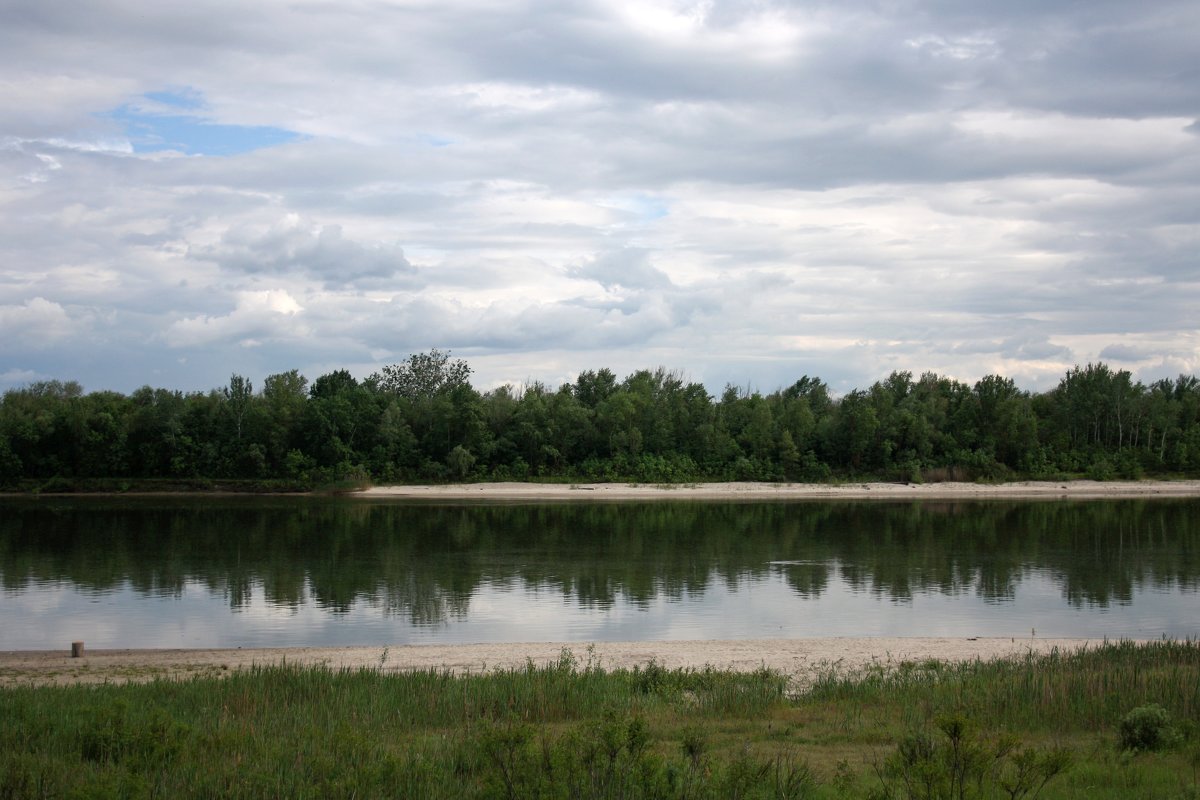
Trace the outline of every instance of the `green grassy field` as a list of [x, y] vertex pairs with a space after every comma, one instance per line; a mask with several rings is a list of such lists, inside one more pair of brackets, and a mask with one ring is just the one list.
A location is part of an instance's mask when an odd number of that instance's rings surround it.
[[973, 664], [914, 663], [851, 678], [830, 673], [809, 690], [793, 696], [784, 676], [764, 671], [748, 674], [703, 670], [605, 670], [567, 653], [549, 667], [458, 677], [430, 671], [397, 674], [286, 667], [258, 668], [224, 677], [123, 685], [9, 688], [0, 691], [0, 798], [50, 797], [773, 798], [1177, 798], [1200, 797], [1200, 650], [1196, 642], [1120, 643], [1077, 653]]

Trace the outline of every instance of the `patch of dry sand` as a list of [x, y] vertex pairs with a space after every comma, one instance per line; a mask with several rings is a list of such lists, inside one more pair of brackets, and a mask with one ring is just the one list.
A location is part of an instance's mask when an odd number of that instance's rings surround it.
[[941, 500], [998, 498], [1021, 499], [1077, 499], [1200, 496], [1200, 480], [1175, 481], [1072, 481], [1062, 482], [1028, 481], [999, 484], [984, 484], [955, 482], [922, 484], [886, 483], [822, 484], [741, 482], [674, 484], [581, 483], [573, 484], [545, 484], [510, 482], [423, 486], [379, 486], [356, 492], [353, 496], [365, 498], [416, 498], [442, 500], [535, 501], [564, 500], [569, 501], [682, 499], [715, 500], [850, 499], [937, 499]]
[[0, 651], [0, 685], [120, 682], [221, 674], [258, 665], [290, 664], [326, 666], [333, 669], [375, 668], [390, 671], [429, 669], [471, 674], [522, 667], [531, 660], [536, 666], [556, 662], [567, 648], [582, 667], [591, 661], [606, 669], [631, 668], [654, 662], [666, 668], [712, 668], [751, 671], [764, 667], [787, 674], [798, 688], [807, 685], [815, 676], [831, 668], [852, 672], [872, 665], [895, 666], [905, 661], [920, 662], [930, 659], [948, 661], [983, 660], [1101, 645], [1101, 640], [1021, 638], [816, 638], [808, 639], [631, 642], [434, 645], [406, 645], [386, 647], [157, 650], [85, 650], [84, 657], [72, 658], [69, 651]]

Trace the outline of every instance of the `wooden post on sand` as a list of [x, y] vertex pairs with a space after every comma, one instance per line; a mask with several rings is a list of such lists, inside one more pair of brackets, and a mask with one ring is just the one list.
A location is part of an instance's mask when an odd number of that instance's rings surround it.
[[84, 654], [84, 641], [76, 641], [71, 643], [71, 658], [81, 658]]

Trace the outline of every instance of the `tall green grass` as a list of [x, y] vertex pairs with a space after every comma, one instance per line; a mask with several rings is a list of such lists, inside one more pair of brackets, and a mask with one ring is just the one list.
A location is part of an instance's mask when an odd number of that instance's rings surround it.
[[571, 753], [558, 742], [558, 733], [585, 742], [600, 720], [617, 720], [625, 726], [648, 715], [696, 720], [756, 716], [785, 701], [786, 679], [766, 671], [744, 674], [705, 670], [667, 670], [653, 664], [643, 669], [606, 671], [591, 663], [582, 668], [565, 652], [556, 665], [460, 676], [435, 669], [389, 674], [376, 670], [337, 671], [281, 665], [257, 667], [222, 678], [124, 685], [11, 688], [0, 692], [0, 798], [45, 796], [294, 797], [384, 796], [449, 797], [488, 796], [498, 762], [478, 754], [503, 731], [522, 731], [520, 762], [526, 770], [534, 729], [555, 737], [536, 746]]
[[[8, 688], [0, 691], [0, 798], [53, 797], [313, 797], [771, 798], [901, 796], [884, 778], [937, 761], [904, 760], [903, 743], [938, 742], [937, 726], [961, 718], [974, 743], [983, 748], [1024, 740], [1012, 753], [1069, 752], [1072, 769], [1048, 783], [1041, 797], [1184, 797], [1199, 790], [1196, 725], [1200, 704], [1200, 649], [1194, 641], [1145, 644], [1117, 643], [1081, 652], [965, 664], [906, 664], [856, 677], [829, 674], [810, 690], [791, 697], [785, 676], [767, 671], [743, 674], [711, 670], [669, 670], [654, 664], [634, 670], [607, 670], [567, 653], [548, 666], [458, 676], [435, 670], [393, 673], [279, 666], [259, 667], [222, 677], [123, 685]], [[1121, 753], [1116, 729], [1128, 711], [1159, 705], [1180, 732], [1173, 750], [1159, 753]], [[1005, 797], [997, 781], [973, 796]], [[1019, 762], [996, 756], [1009, 775]]]
[[860, 704], [897, 704], [914, 711], [935, 708], [943, 711], [969, 709], [993, 726], [1043, 732], [1070, 729], [1112, 729], [1129, 709], [1157, 702], [1182, 719], [1200, 719], [1200, 647], [1195, 641], [1160, 641], [1141, 644], [1125, 641], [1071, 651], [1055, 651], [1039, 655], [1031, 653], [1022, 658], [956, 663], [903, 664], [896, 667], [878, 669], [856, 677], [831, 673], [822, 677], [807, 695], [809, 702], [854, 702]]

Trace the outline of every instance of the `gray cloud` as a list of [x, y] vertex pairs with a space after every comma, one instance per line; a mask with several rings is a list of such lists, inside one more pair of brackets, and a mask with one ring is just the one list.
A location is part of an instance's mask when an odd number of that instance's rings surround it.
[[62, 340], [69, 338], [80, 326], [79, 321], [71, 316], [63, 306], [38, 295], [18, 304], [0, 306], [0, 338], [4, 343], [3, 348], [6, 352], [17, 348], [45, 349]]
[[1068, 361], [1073, 359], [1074, 355], [1069, 348], [1053, 344], [1045, 338], [1039, 339], [1025, 338], [1027, 339], [1010, 339], [1001, 344], [999, 352], [1006, 357], [1021, 360], [1033, 360], [1040, 361], [1051, 359], [1058, 361]]
[[326, 285], [337, 286], [353, 283], [362, 278], [389, 279], [413, 275], [415, 271], [398, 246], [383, 244], [363, 245], [345, 237], [340, 225], [325, 225], [318, 227], [304, 224], [298, 217], [290, 216], [264, 229], [244, 225], [227, 229], [217, 245], [196, 247], [189, 250], [189, 257], [215, 262], [225, 269], [250, 273], [301, 273], [319, 277]]
[[671, 287], [671, 282], [667, 275], [649, 263], [649, 253], [643, 250], [627, 249], [604, 254], [588, 260], [583, 264], [568, 271], [571, 276], [595, 281], [607, 289], [662, 289]]
[[1100, 351], [1099, 358], [1120, 362], [1133, 362], [1164, 355], [1164, 354], [1151, 349], [1123, 344], [1112, 344]]
[[[771, 389], [806, 371], [847, 390], [895, 369], [937, 370], [966, 380], [999, 371], [1033, 386], [1051, 386], [1071, 363], [1110, 357], [1154, 375], [1198, 369], [1200, 125], [1200, 8], [1189, 2], [992, 2], [806, 3], [763, 0], [495, 3], [463, 0], [420, 7], [372, 3], [151, 4], [142, 0], [71, 1], [0, 10], [0, 238], [0, 376], [47, 375], [125, 389], [150, 381], [199, 388], [224, 382], [232, 366], [251, 374], [350, 366], [364, 373], [410, 352], [443, 346], [476, 360], [480, 381], [559, 380], [584, 367], [679, 366], [717, 390], [726, 382]], [[136, 152], [137, 138], [113, 112], [169, 114], [172, 96], [186, 98], [199, 122], [295, 132], [296, 140], [219, 158]]]

